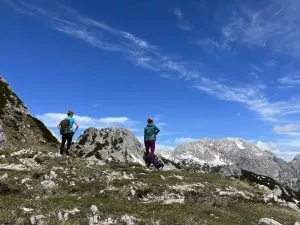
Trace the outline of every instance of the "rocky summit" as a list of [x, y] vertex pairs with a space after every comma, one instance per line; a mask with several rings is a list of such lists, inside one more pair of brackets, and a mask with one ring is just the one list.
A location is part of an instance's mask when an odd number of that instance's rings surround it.
[[[61, 155], [57, 152], [57, 141], [43, 123], [31, 116], [27, 108], [2, 78], [0, 88], [1, 113], [0, 144], [0, 224], [7, 225], [108, 225], [112, 224], [121, 225], [194, 225], [203, 224], [216, 225], [273, 224], [298, 225], [300, 220], [299, 194], [285, 187], [283, 174], [299, 173], [299, 159], [298, 155], [290, 164], [277, 158], [271, 153], [265, 152], [240, 139], [227, 139], [219, 141], [204, 140], [179, 146], [175, 151], [160, 158], [168, 165], [159, 170], [145, 167], [143, 161], [143, 146], [129, 130], [121, 128], [87, 129], [72, 146], [71, 156]], [[219, 172], [226, 167], [238, 169], [239, 173], [231, 173], [231, 176], [223, 176]], [[209, 164], [208, 169], [204, 164]]]
[[142, 144], [138, 141], [132, 132], [126, 129], [122, 128], [105, 128], [103, 129], [89, 128], [81, 135], [76, 143], [73, 148], [73, 150], [78, 156], [82, 156], [88, 158], [93, 157], [99, 160], [108, 162], [112, 161], [117, 162], [135, 162], [143, 165], [143, 152], [144, 152]]

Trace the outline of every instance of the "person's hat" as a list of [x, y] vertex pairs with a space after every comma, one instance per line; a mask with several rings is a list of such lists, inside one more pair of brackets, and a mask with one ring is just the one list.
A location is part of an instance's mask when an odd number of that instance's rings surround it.
[[147, 120], [148, 123], [152, 123], [153, 122], [153, 118], [151, 117], [150, 116]]

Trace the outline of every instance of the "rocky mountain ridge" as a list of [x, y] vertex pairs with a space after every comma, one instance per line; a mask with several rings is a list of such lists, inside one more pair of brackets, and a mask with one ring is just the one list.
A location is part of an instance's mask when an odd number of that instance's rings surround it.
[[224, 138], [226, 139], [218, 140], [202, 139], [197, 141], [186, 143], [178, 146], [172, 153], [168, 152], [168, 154], [160, 153], [168, 159], [184, 166], [189, 166], [202, 168], [205, 167], [210, 167], [229, 168], [232, 170], [226, 170], [227, 175], [237, 175], [242, 170], [250, 171], [257, 174], [270, 177], [284, 185], [288, 186], [298, 192], [300, 188], [299, 181], [299, 174], [300, 164], [296, 159], [291, 162], [287, 162], [279, 158], [271, 152], [259, 149], [256, 145], [250, 143], [239, 138]]
[[0, 75], [0, 144], [2, 147], [4, 146], [12, 150], [17, 150], [21, 148], [28, 148], [33, 146], [36, 148], [46, 148], [52, 151], [56, 149], [58, 142], [56, 138], [52, 134], [45, 126], [42, 122], [35, 118], [30, 115], [29, 111], [22, 101], [14, 92], [3, 78]]

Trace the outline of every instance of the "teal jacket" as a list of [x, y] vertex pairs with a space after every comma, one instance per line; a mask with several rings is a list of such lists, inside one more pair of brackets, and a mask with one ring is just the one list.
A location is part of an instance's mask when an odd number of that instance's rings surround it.
[[146, 127], [144, 129], [144, 140], [156, 140], [156, 135], [159, 133], [160, 129], [156, 126], [153, 124], [148, 123]]

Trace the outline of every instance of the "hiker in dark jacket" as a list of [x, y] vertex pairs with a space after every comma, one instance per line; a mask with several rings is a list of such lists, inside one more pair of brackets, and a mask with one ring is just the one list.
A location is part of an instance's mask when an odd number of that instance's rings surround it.
[[[152, 162], [153, 162], [154, 158], [155, 145], [156, 137], [160, 130], [158, 127], [153, 124], [153, 119], [149, 117], [147, 121], [148, 123], [144, 129], [144, 140], [146, 151], [145, 158], [145, 162], [149, 167]], [[151, 150], [151, 154], [149, 157], [149, 147]]]
[[[70, 154], [69, 153], [69, 150], [71, 146], [73, 136], [76, 132], [77, 131], [79, 126], [73, 117], [74, 116], [74, 112], [70, 110], [68, 110], [67, 114], [67, 118], [61, 121], [57, 126], [60, 131], [62, 136], [62, 140], [60, 148], [60, 154], [63, 154], [65, 146], [66, 141], [67, 142], [66, 155]], [[73, 125], [77, 126], [76, 127], [74, 131], [73, 130]]]

